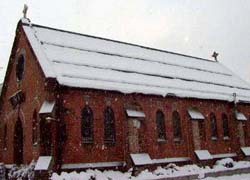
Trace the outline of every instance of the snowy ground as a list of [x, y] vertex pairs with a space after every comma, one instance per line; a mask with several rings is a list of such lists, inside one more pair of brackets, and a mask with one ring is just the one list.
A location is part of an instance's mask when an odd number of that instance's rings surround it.
[[250, 180], [250, 174], [242, 174], [240, 175], [227, 176], [223, 176], [215, 178], [206, 178], [202, 180]]
[[[212, 168], [208, 167], [200, 167], [196, 165], [188, 165], [180, 167], [173, 164], [169, 164], [168, 166], [164, 167], [159, 167], [155, 170], [151, 172], [147, 170], [142, 171], [137, 177], [131, 176], [132, 172], [128, 171], [129, 172], [124, 173], [117, 171], [104, 171], [102, 172], [98, 170], [88, 170], [84, 172], [79, 173], [75, 172], [68, 173], [64, 172], [60, 175], [54, 173], [52, 176], [52, 180], [87, 180], [91, 179], [104, 180], [137, 180], [156, 179], [170, 177], [175, 177], [195, 174], [199, 174], [199, 177], [204, 177], [204, 173], [210, 172], [223, 171], [230, 169], [234, 169], [245, 168], [250, 167], [250, 162], [246, 161], [242, 161], [236, 162], [229, 158], [217, 161], [216, 165]], [[250, 179], [250, 174], [243, 174], [225, 177], [227, 176], [216, 178], [205, 178], [205, 180], [214, 180], [212, 179], [221, 180], [241, 180]]]

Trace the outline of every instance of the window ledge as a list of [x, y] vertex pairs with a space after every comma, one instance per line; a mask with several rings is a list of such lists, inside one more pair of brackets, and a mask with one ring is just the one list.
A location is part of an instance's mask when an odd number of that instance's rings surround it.
[[92, 140], [84, 140], [83, 139], [82, 144], [94, 144], [94, 141]]
[[222, 140], [230, 140], [230, 137], [226, 136], [222, 138], [224, 139]]
[[104, 141], [105, 145], [115, 145], [115, 141], [111, 140], [106, 140]]
[[211, 137], [212, 142], [213, 141], [217, 141], [219, 139], [216, 137]]
[[166, 143], [167, 140], [165, 139], [157, 139], [157, 142], [160, 143]]
[[180, 143], [181, 142], [181, 138], [174, 138], [173, 142], [174, 141], [176, 143]]

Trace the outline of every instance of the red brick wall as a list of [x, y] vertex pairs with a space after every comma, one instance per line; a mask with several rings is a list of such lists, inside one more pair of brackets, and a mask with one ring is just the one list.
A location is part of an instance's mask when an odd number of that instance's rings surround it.
[[[68, 109], [69, 113], [65, 114], [64, 119], [66, 124], [67, 140], [65, 145], [64, 154], [64, 163], [88, 162], [105, 161], [122, 161], [124, 156], [124, 123], [126, 122], [125, 115], [123, 111], [122, 105], [118, 99], [111, 94], [103, 97], [103, 93], [91, 93], [80, 91], [68, 91], [64, 93], [64, 107]], [[94, 121], [94, 144], [82, 144], [81, 133], [81, 111], [85, 104], [84, 99], [84, 95], [89, 95], [89, 105], [93, 111]], [[111, 102], [111, 106], [114, 112], [115, 116], [116, 139], [116, 143], [113, 145], [105, 145], [104, 140], [104, 127], [103, 112], [106, 105], [105, 101], [105, 97], [109, 98]]]
[[[237, 123], [233, 116], [233, 103], [211, 100], [186, 99], [182, 98], [173, 98], [171, 97], [165, 98], [147, 95], [123, 95], [119, 93], [87, 90], [68, 89], [64, 91], [64, 107], [70, 110], [71, 114], [65, 115], [66, 128], [67, 126], [68, 139], [65, 146], [64, 163], [88, 162], [109, 161], [121, 161], [125, 159], [124, 152], [126, 145], [125, 137], [127, 133], [127, 121], [124, 109], [124, 104], [128, 102], [134, 102], [139, 103], [147, 117], [142, 121], [142, 127], [140, 131], [141, 137], [141, 152], [146, 152], [150, 154], [151, 158], [156, 158], [190, 156], [194, 159], [191, 121], [187, 113], [188, 107], [197, 107], [205, 116], [205, 137], [201, 141], [201, 149], [207, 149], [213, 154], [239, 152], [239, 141], [237, 137], [238, 132], [236, 127]], [[89, 95], [89, 104], [94, 113], [94, 144], [90, 145], [81, 144], [81, 130], [80, 125], [81, 117], [80, 113], [85, 103], [84, 96]], [[111, 105], [115, 114], [117, 138], [115, 146], [105, 146], [103, 138], [103, 111], [106, 106], [105, 101], [106, 96], [111, 99]], [[157, 136], [155, 114], [158, 109], [163, 111], [165, 118], [167, 141], [162, 143], [157, 142]], [[172, 113], [175, 110], [179, 111], [181, 117], [182, 139], [180, 142], [173, 142]], [[218, 140], [211, 140], [211, 128], [209, 116], [211, 112], [215, 113], [217, 121], [218, 136]], [[228, 116], [230, 136], [230, 140], [223, 140], [223, 133], [222, 122], [221, 118], [223, 112]], [[242, 105], [242, 112], [249, 116], [248, 105]], [[250, 128], [248, 124], [247, 128]]]
[[8, 67], [7, 74], [4, 84], [7, 86], [3, 93], [2, 99], [3, 101], [0, 115], [1, 125], [1, 140], [3, 137], [3, 128], [6, 123], [7, 125], [7, 134], [8, 138], [7, 145], [7, 149], [3, 149], [3, 144], [1, 143], [2, 160], [6, 163], [13, 163], [13, 147], [14, 129], [15, 123], [18, 117], [18, 108], [14, 109], [14, 111], [12, 107], [8, 100], [18, 89], [18, 84], [16, 80], [16, 74], [15, 63], [17, 59], [18, 54], [24, 52], [25, 62], [25, 66], [24, 70], [23, 79], [20, 84], [20, 89], [25, 93], [26, 99], [24, 103], [20, 107], [20, 117], [21, 117], [24, 135], [24, 142], [23, 146], [24, 154], [23, 158], [25, 163], [29, 163], [33, 158], [37, 157], [38, 151], [39, 151], [38, 146], [33, 146], [32, 139], [32, 119], [35, 108], [38, 112], [46, 95], [44, 91], [44, 80], [43, 75], [34, 55], [32, 53], [22, 30], [21, 29], [17, 35], [17, 39], [15, 46], [13, 47], [12, 54]]

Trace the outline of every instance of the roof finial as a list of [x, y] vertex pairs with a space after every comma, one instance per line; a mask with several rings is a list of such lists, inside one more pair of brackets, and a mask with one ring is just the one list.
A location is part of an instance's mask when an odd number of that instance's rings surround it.
[[28, 8], [27, 4], [24, 4], [23, 13], [23, 18], [27, 18], [27, 15], [26, 17]]
[[219, 52], [218, 54], [215, 50], [212, 55], [212, 56], [215, 60], [217, 62], [218, 61], [217, 58], [219, 54]]

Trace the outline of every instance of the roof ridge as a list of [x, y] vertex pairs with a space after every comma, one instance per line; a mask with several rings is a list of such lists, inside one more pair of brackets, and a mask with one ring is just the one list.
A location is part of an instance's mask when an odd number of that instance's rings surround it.
[[[189, 55], [179, 53], [165, 50], [154, 48], [142, 45], [131, 43], [126, 42], [112, 39], [100, 37], [86, 34], [76, 32], [72, 31], [66, 30], [55, 28], [50, 27], [42, 25], [30, 23], [32, 24], [32, 26], [40, 28], [49, 29], [51, 30], [58, 31], [66, 33], [73, 34], [81, 36], [89, 37], [97, 39], [109, 41], [122, 44], [138, 47], [145, 49], [161, 52], [165, 53], [169, 53], [170, 54], [182, 56], [195, 59], [198, 60], [206, 61], [209, 62], [222, 64], [217, 61], [215, 61], [208, 59], [203, 58]], [[22, 22], [23, 25], [29, 25], [28, 23]]]

